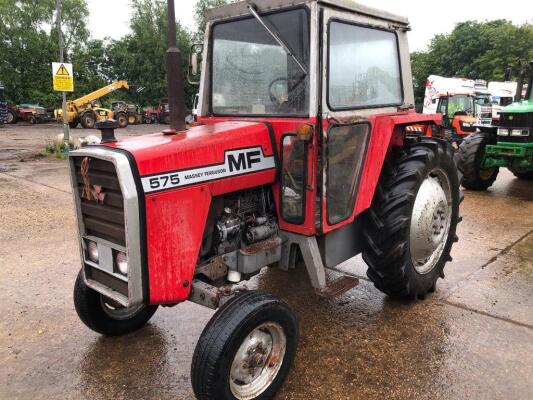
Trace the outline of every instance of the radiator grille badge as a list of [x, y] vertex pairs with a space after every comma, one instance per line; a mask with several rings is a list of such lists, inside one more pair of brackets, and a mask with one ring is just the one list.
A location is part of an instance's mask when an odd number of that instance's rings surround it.
[[91, 185], [88, 173], [90, 161], [89, 157], [85, 157], [82, 161], [81, 166], [81, 174], [83, 182], [83, 188], [82, 192], [81, 197], [89, 201], [93, 199], [98, 203], [103, 203], [106, 195], [102, 190], [102, 185]]

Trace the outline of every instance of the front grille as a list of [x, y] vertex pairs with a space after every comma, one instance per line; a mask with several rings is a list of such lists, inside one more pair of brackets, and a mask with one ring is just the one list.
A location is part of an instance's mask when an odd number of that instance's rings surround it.
[[500, 126], [505, 127], [529, 127], [533, 128], [533, 113], [500, 113]]
[[0, 102], [0, 124], [4, 124], [7, 123], [7, 106], [5, 102]]
[[[84, 234], [101, 238], [122, 246], [126, 246], [126, 242], [124, 212], [124, 201], [114, 163], [96, 158], [88, 157], [74, 157], [74, 162], [77, 190], [77, 194], [80, 200], [80, 210], [85, 230]], [[82, 163], [85, 158], [87, 158], [89, 163], [87, 178], [84, 182], [82, 174]], [[92, 193], [89, 200], [82, 195], [86, 181], [89, 185], [89, 188]], [[101, 199], [97, 201], [94, 196], [100, 194]]]

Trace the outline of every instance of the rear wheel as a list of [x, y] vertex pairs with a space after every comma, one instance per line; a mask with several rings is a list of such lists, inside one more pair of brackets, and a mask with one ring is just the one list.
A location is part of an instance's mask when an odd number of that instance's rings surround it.
[[81, 116], [80, 121], [83, 128], [88, 129], [94, 128], [96, 121], [96, 116], [91, 112], [87, 112]]
[[195, 349], [191, 369], [192, 385], [197, 399], [202, 400], [218, 399], [223, 400], [261, 400], [271, 399], [279, 389], [284, 381], [290, 368], [296, 351], [298, 336], [298, 325], [294, 313], [287, 303], [270, 294], [252, 291], [240, 294], [226, 303], [213, 317], [204, 330]]
[[460, 174], [456, 166], [451, 145], [441, 140], [423, 137], [420, 141], [406, 146], [401, 153], [387, 161], [382, 171], [371, 208], [368, 212], [364, 233], [368, 246], [363, 252], [363, 258], [369, 267], [367, 274], [377, 288], [391, 297], [413, 299], [422, 298], [430, 291], [434, 291], [438, 277], [444, 277], [443, 270], [446, 262], [451, 260], [450, 252], [453, 242], [457, 240], [456, 229], [459, 218], [459, 204], [462, 198], [459, 186], [460, 182]]
[[17, 117], [14, 111], [8, 110], [7, 113], [7, 123], [10, 124], [15, 124], [17, 121]]
[[128, 125], [133, 125], [137, 123], [137, 119], [136, 115], [132, 114], [129, 114], [128, 117]]
[[76, 128], [78, 126], [79, 122], [79, 120], [77, 119], [72, 120], [74, 121], [69, 122], [69, 127], [72, 129]]
[[533, 171], [522, 172], [518, 172], [514, 171], [511, 170], [511, 171], [517, 178], [525, 180], [533, 180]]
[[126, 114], [122, 112], [120, 112], [115, 115], [115, 119], [117, 122], [120, 128], [124, 128], [128, 126], [128, 118]]
[[83, 273], [80, 271], [76, 280], [74, 290], [74, 301], [76, 312], [84, 324], [94, 331], [107, 336], [116, 336], [126, 334], [142, 328], [154, 314], [158, 306], [146, 305], [143, 304], [130, 307], [125, 307], [93, 290], [86, 285], [83, 278]]
[[458, 164], [464, 175], [462, 184], [466, 189], [475, 190], [485, 190], [493, 184], [496, 179], [499, 172], [499, 168], [495, 167], [484, 169], [481, 168], [485, 153], [486, 145], [497, 144], [497, 138], [492, 134], [485, 132], [477, 132], [465, 138], [461, 144], [457, 155], [458, 159]]

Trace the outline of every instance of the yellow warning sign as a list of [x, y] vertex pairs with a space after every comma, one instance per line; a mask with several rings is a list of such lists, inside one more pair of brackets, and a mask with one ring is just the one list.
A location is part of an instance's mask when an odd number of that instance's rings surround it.
[[72, 64], [68, 63], [56, 63], [52, 63], [53, 81], [53, 90], [58, 91], [73, 92], [73, 71]]

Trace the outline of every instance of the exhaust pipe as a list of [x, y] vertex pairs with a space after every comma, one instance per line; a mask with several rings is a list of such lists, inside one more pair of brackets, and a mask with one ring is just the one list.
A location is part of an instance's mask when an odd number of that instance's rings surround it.
[[170, 125], [169, 129], [164, 130], [163, 133], [171, 135], [181, 131], [185, 130], [184, 89], [184, 85], [182, 72], [181, 53], [176, 44], [176, 28], [174, 0], [167, 0], [168, 28], [168, 48], [166, 52], [166, 58], [167, 90], [168, 97]]
[[517, 102], [521, 100], [524, 81], [525, 68], [523, 67], [521, 62], [519, 60], [517, 68], [517, 87], [516, 92], [514, 97], [514, 101]]

